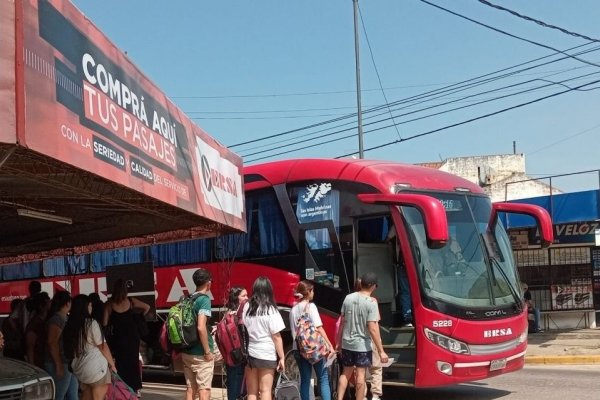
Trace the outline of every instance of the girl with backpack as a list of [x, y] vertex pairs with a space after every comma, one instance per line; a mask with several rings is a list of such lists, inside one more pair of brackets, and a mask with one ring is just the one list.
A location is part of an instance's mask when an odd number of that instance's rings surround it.
[[[228, 400], [237, 400], [241, 393], [244, 375], [245, 364], [241, 364], [236, 366], [230, 366], [226, 364], [226, 378], [227, 396]], [[233, 287], [229, 292], [228, 301], [226, 305], [228, 314], [237, 314], [240, 305], [245, 303], [248, 299], [248, 294], [246, 289], [242, 287]]]
[[253, 285], [251, 298], [245, 305], [242, 312], [243, 322], [247, 329], [249, 341], [248, 348], [248, 363], [245, 369], [246, 384], [248, 400], [257, 400], [260, 391], [260, 400], [271, 400], [271, 393], [274, 379], [275, 371], [284, 372], [284, 354], [282, 337], [280, 332], [285, 329], [285, 325], [274, 299], [273, 290], [270, 280], [265, 277], [258, 277]]
[[313, 368], [317, 377], [320, 389], [321, 400], [331, 400], [331, 393], [328, 372], [326, 366], [327, 356], [322, 357], [318, 362], [311, 364], [299, 351], [296, 339], [296, 334], [298, 327], [298, 322], [301, 316], [306, 313], [312, 322], [316, 331], [324, 340], [330, 352], [333, 347], [324, 329], [317, 307], [313, 302], [314, 298], [314, 284], [306, 280], [299, 282], [295, 290], [295, 295], [299, 300], [290, 311], [290, 327], [293, 337], [293, 344], [294, 356], [299, 369], [300, 377], [300, 395], [302, 400], [310, 400], [310, 382]]

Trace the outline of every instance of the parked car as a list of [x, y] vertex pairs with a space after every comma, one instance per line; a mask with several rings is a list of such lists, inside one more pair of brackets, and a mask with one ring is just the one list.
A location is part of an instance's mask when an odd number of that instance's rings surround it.
[[52, 378], [43, 370], [25, 362], [0, 356], [0, 399], [29, 400], [54, 400], [55, 396], [55, 387]]

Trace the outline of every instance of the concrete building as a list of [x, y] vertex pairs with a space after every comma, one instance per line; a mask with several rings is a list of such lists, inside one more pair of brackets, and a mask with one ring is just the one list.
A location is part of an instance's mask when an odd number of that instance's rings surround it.
[[[491, 198], [493, 202], [550, 195], [551, 191], [550, 186], [544, 182], [532, 180], [532, 178], [526, 175], [525, 154], [509, 154], [474, 156], [448, 158], [441, 162], [419, 163], [418, 165], [434, 168], [460, 176], [481, 186]], [[552, 188], [552, 194], [559, 194], [563, 192], [556, 188]]]

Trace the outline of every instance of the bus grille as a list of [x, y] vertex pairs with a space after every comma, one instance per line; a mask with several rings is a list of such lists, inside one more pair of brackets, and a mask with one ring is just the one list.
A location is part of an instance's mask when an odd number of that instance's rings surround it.
[[516, 338], [505, 342], [493, 344], [479, 345], [474, 345], [470, 344], [469, 347], [472, 355], [489, 355], [503, 352], [518, 347], [521, 343], [518, 338]]
[[21, 399], [22, 395], [22, 389], [20, 388], [18, 389], [14, 389], [6, 390], [4, 391], [0, 390], [0, 400], [17, 400]]

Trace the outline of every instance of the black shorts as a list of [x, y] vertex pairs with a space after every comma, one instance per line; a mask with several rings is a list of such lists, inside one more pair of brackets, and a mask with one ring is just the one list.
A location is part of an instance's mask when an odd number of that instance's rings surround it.
[[341, 362], [344, 367], [372, 367], [372, 351], [360, 352], [342, 349], [341, 358]]
[[247, 366], [250, 368], [267, 369], [276, 369], [277, 367], [277, 361], [268, 360], [264, 360], [248, 356], [247, 362]]

